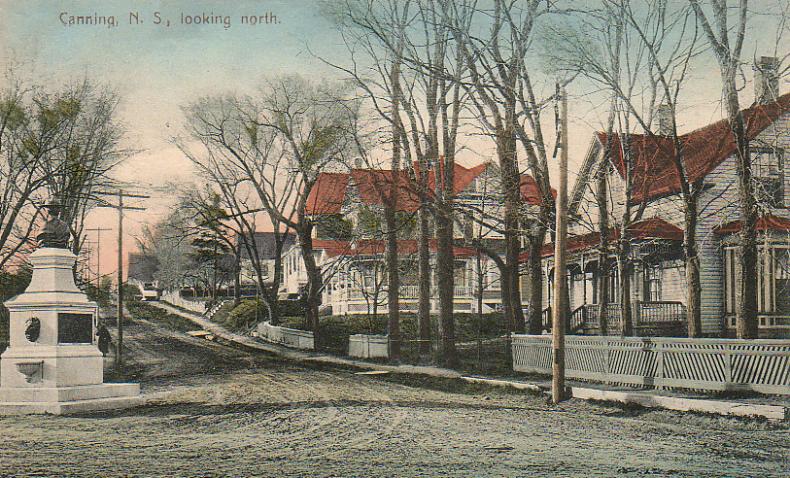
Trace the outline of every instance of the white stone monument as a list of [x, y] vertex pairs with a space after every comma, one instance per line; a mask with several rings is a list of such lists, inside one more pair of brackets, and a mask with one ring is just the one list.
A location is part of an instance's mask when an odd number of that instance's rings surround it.
[[46, 241], [39, 237], [42, 246], [30, 255], [33, 271], [31, 282], [25, 292], [4, 303], [10, 313], [10, 345], [0, 358], [0, 414], [19, 413], [43, 413], [60, 414], [131, 406], [141, 403], [139, 384], [129, 383], [103, 383], [103, 357], [96, 344], [96, 331], [98, 323], [98, 308], [75, 284], [72, 271], [77, 257], [59, 242]]

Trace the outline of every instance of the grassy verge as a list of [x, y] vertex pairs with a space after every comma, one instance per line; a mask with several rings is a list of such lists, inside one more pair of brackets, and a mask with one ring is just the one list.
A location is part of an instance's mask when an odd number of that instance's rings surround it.
[[[459, 364], [457, 370], [468, 373], [482, 373], [498, 375], [511, 375], [512, 371], [509, 360], [508, 343], [503, 337], [507, 333], [501, 314], [488, 314], [481, 318], [473, 314], [455, 314], [456, 345], [458, 350]], [[360, 334], [385, 335], [387, 330], [387, 317], [383, 315], [373, 316], [363, 316], [336, 316], [322, 317], [319, 326], [318, 349], [344, 357], [348, 352], [349, 335]], [[401, 350], [402, 362], [414, 364], [420, 363], [418, 325], [416, 316], [412, 314], [402, 314], [400, 324], [402, 339]], [[305, 330], [303, 317], [284, 317], [281, 322], [281, 326]], [[436, 347], [436, 338], [439, 337], [437, 317], [431, 316], [432, 357], [435, 361]]]
[[136, 318], [146, 320], [160, 325], [164, 327], [183, 332], [199, 330], [201, 328], [188, 320], [178, 315], [167, 312], [164, 310], [144, 302], [135, 300], [127, 303], [127, 307], [130, 313]]

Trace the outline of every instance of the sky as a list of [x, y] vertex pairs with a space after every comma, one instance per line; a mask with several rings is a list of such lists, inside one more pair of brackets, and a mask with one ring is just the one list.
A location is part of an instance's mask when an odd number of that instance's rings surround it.
[[[296, 72], [315, 79], [340, 77], [339, 73], [320, 60], [347, 64], [347, 50], [336, 27], [322, 15], [315, 0], [247, 0], [225, 1], [178, 0], [160, 1], [132, 0], [0, 0], [0, 67], [40, 83], [54, 85], [86, 75], [113, 86], [121, 96], [119, 118], [128, 131], [125, 146], [137, 150], [115, 173], [120, 180], [134, 184], [134, 191], [152, 196], [133, 203], [148, 208], [145, 212], [129, 212], [126, 216], [124, 244], [127, 251], [135, 249], [135, 238], [143, 224], [156, 222], [167, 214], [173, 204], [173, 184], [187, 184], [196, 180], [189, 163], [169, 141], [179, 132], [182, 116], [180, 107], [201, 96], [229, 91], [243, 93], [253, 92], [265, 76]], [[689, 92], [680, 114], [684, 131], [721, 118], [718, 75], [713, 58], [701, 59], [689, 83]], [[593, 130], [599, 128], [606, 111], [599, 98], [571, 85], [571, 133], [571, 179], [588, 146]], [[90, 214], [88, 226], [114, 229], [101, 235], [101, 273], [108, 274], [115, 270], [117, 253], [114, 236], [117, 219], [113, 210], [100, 209]], [[745, 56], [760, 55], [760, 44], [771, 40], [767, 29], [758, 28], [765, 19], [756, 18], [755, 33], [747, 43]], [[479, 142], [468, 162], [479, 162], [489, 158], [490, 147]], [[74, 16], [90, 16], [100, 25], [72, 25]], [[257, 25], [242, 24], [242, 16], [252, 16], [261, 20]], [[209, 24], [196, 25], [194, 19], [209, 17]], [[748, 84], [743, 93], [750, 101]]]

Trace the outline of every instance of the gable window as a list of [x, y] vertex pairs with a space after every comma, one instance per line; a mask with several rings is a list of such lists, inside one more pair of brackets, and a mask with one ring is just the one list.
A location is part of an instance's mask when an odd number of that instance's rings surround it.
[[783, 176], [782, 151], [771, 148], [762, 148], [756, 147], [751, 149], [752, 163], [752, 173], [755, 185], [755, 193], [757, 200], [761, 203], [771, 207], [779, 207], [783, 202]]

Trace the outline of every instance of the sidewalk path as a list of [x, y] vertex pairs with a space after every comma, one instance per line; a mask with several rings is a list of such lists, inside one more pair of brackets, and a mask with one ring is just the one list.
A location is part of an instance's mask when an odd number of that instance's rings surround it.
[[218, 337], [249, 349], [274, 354], [292, 360], [300, 362], [347, 367], [369, 370], [381, 370], [396, 373], [425, 375], [435, 377], [460, 379], [463, 375], [457, 371], [429, 366], [395, 365], [380, 364], [348, 359], [331, 355], [295, 350], [281, 345], [259, 341], [251, 337], [238, 334], [229, 331], [220, 325], [207, 319], [199, 314], [174, 307], [166, 303], [158, 302], [150, 302], [150, 304], [187, 319]]
[[[308, 364], [331, 365], [350, 368], [465, 380], [469, 382], [494, 386], [503, 386], [538, 393], [547, 393], [551, 384], [547, 381], [538, 381], [530, 382], [514, 380], [507, 380], [476, 376], [466, 376], [459, 372], [453, 370], [429, 366], [397, 365], [380, 364], [348, 359], [331, 355], [294, 350], [277, 344], [267, 343], [234, 333], [196, 313], [177, 308], [163, 302], [150, 302], [155, 306], [189, 320], [218, 337], [242, 347], [252, 350], [274, 354], [287, 359]], [[649, 408], [662, 408], [681, 411], [689, 411], [747, 417], [760, 417], [772, 420], [790, 420], [790, 407], [777, 404], [768, 404], [769, 400], [754, 399], [738, 402], [707, 397], [694, 397], [673, 393], [668, 394], [657, 390], [639, 390], [620, 388], [615, 389], [599, 384], [577, 383], [568, 381], [568, 387], [572, 397], [587, 400], [611, 401], [634, 404]]]

